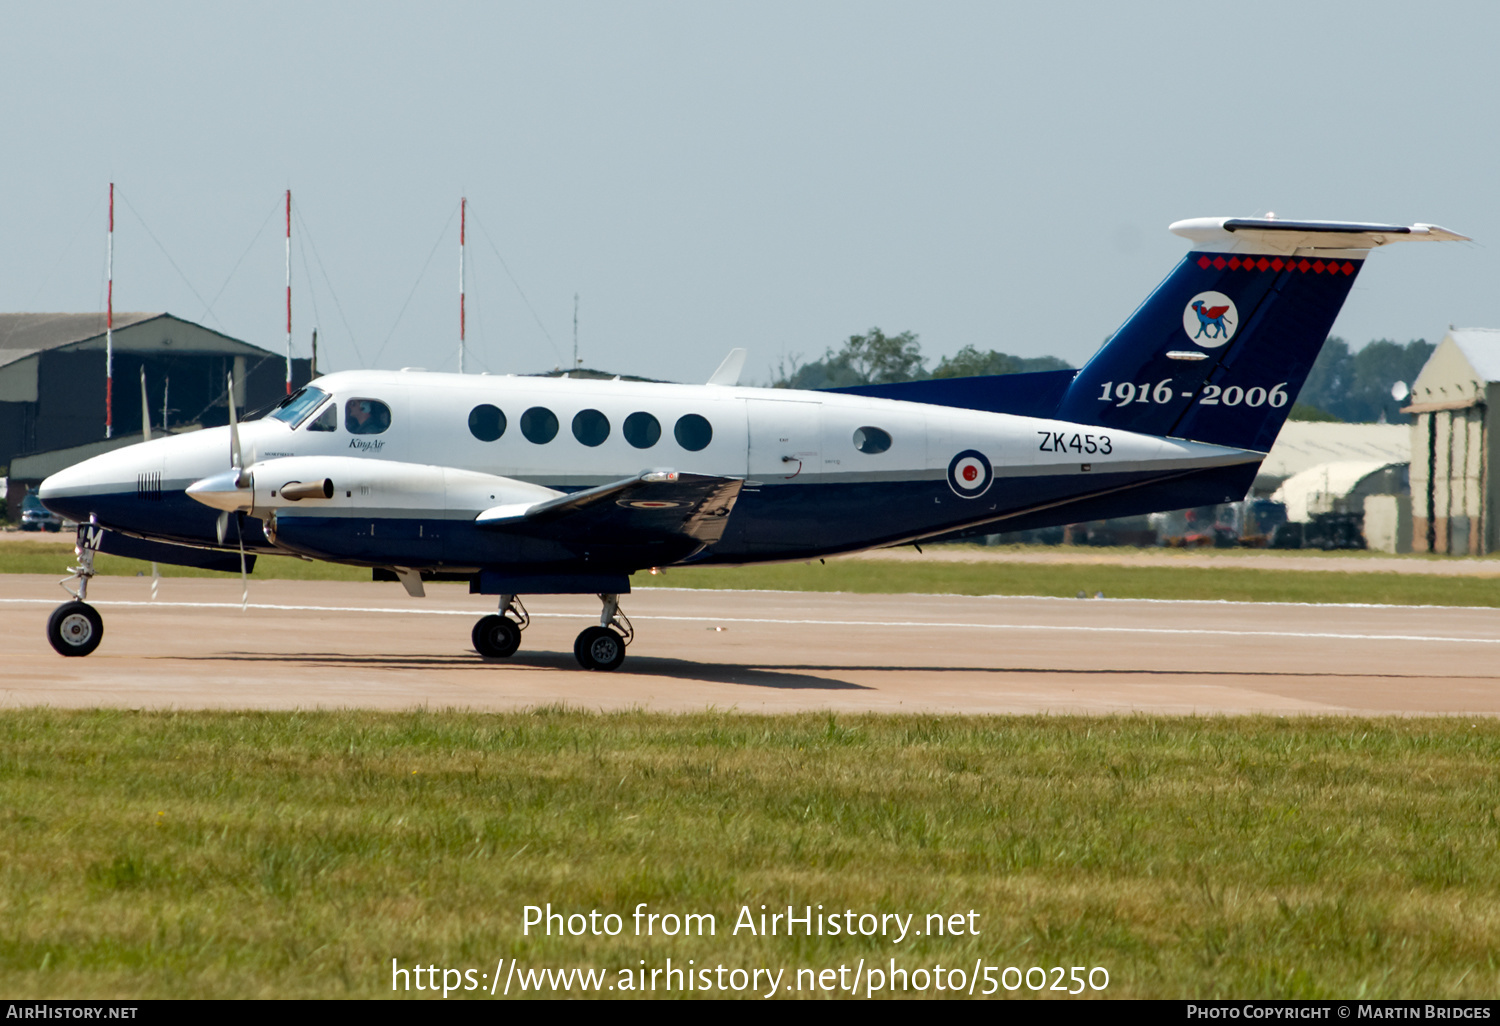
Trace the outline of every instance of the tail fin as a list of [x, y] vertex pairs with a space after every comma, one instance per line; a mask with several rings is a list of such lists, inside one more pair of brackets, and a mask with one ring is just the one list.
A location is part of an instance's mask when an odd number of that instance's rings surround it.
[[1430, 225], [1398, 226], [1352, 223], [1213, 218], [1176, 222], [1170, 230], [1196, 242], [1195, 248], [1078, 373], [1059, 406], [1059, 418], [1155, 435], [1165, 435], [1260, 451], [1269, 450], [1370, 250], [1392, 242], [1414, 240], [1465, 240], [1463, 236]]

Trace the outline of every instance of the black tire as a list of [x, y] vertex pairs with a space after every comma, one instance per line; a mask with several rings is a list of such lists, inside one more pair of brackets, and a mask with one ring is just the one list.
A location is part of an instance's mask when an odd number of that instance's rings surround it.
[[90, 655], [102, 642], [103, 630], [102, 618], [93, 607], [83, 602], [74, 601], [63, 604], [53, 611], [47, 624], [47, 637], [54, 650], [61, 655], [70, 657]]
[[587, 670], [610, 671], [618, 668], [625, 660], [625, 640], [616, 632], [602, 626], [594, 626], [583, 631], [576, 640], [574, 648], [575, 656], [581, 666]]
[[475, 650], [484, 658], [506, 658], [514, 654], [521, 642], [521, 631], [514, 621], [499, 615], [489, 615], [479, 620], [472, 630], [471, 637]]

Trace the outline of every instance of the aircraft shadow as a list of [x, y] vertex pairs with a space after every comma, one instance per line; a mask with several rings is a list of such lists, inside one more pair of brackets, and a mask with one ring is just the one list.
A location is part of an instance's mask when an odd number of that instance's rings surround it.
[[[517, 667], [582, 672], [572, 654], [523, 651], [508, 659], [485, 659], [473, 653], [442, 656], [323, 653], [288, 656], [263, 653], [231, 652], [220, 655], [176, 656], [165, 657], [174, 661], [195, 662], [222, 662], [226, 657], [241, 663], [284, 663], [293, 659], [299, 664], [332, 668], [387, 669], [436, 669], [486, 672], [492, 667]], [[719, 684], [792, 690], [877, 690], [868, 686], [788, 668], [696, 663], [692, 661], [660, 657], [629, 658], [612, 676], [627, 678], [633, 675], [650, 675]], [[828, 671], [864, 669], [860, 667], [824, 667]]]

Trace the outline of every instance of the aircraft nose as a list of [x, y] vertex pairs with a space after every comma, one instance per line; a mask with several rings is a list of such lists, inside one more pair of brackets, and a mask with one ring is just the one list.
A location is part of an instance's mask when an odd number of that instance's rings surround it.
[[38, 498], [48, 509], [65, 516], [72, 516], [70, 511], [77, 501], [93, 495], [97, 483], [91, 469], [83, 463], [56, 472], [44, 479], [38, 490]]

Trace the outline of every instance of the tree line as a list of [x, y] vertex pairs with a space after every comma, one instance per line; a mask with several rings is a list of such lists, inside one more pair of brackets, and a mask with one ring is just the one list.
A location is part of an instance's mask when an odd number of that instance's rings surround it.
[[[850, 335], [838, 350], [828, 347], [820, 359], [803, 363], [798, 356], [786, 357], [772, 373], [772, 387], [799, 389], [833, 388], [928, 379], [1072, 369], [1072, 365], [1056, 356], [1024, 357], [967, 345], [953, 355], [942, 357], [930, 371], [917, 334], [911, 331], [888, 335], [877, 326], [863, 334]], [[1410, 385], [1436, 347], [1420, 338], [1402, 345], [1387, 339], [1376, 340], [1354, 352], [1344, 339], [1334, 336], [1326, 341], [1293, 407], [1291, 417], [1300, 420], [1406, 423], [1409, 418], [1398, 411], [1404, 403], [1392, 398], [1391, 387], [1399, 381]]]

